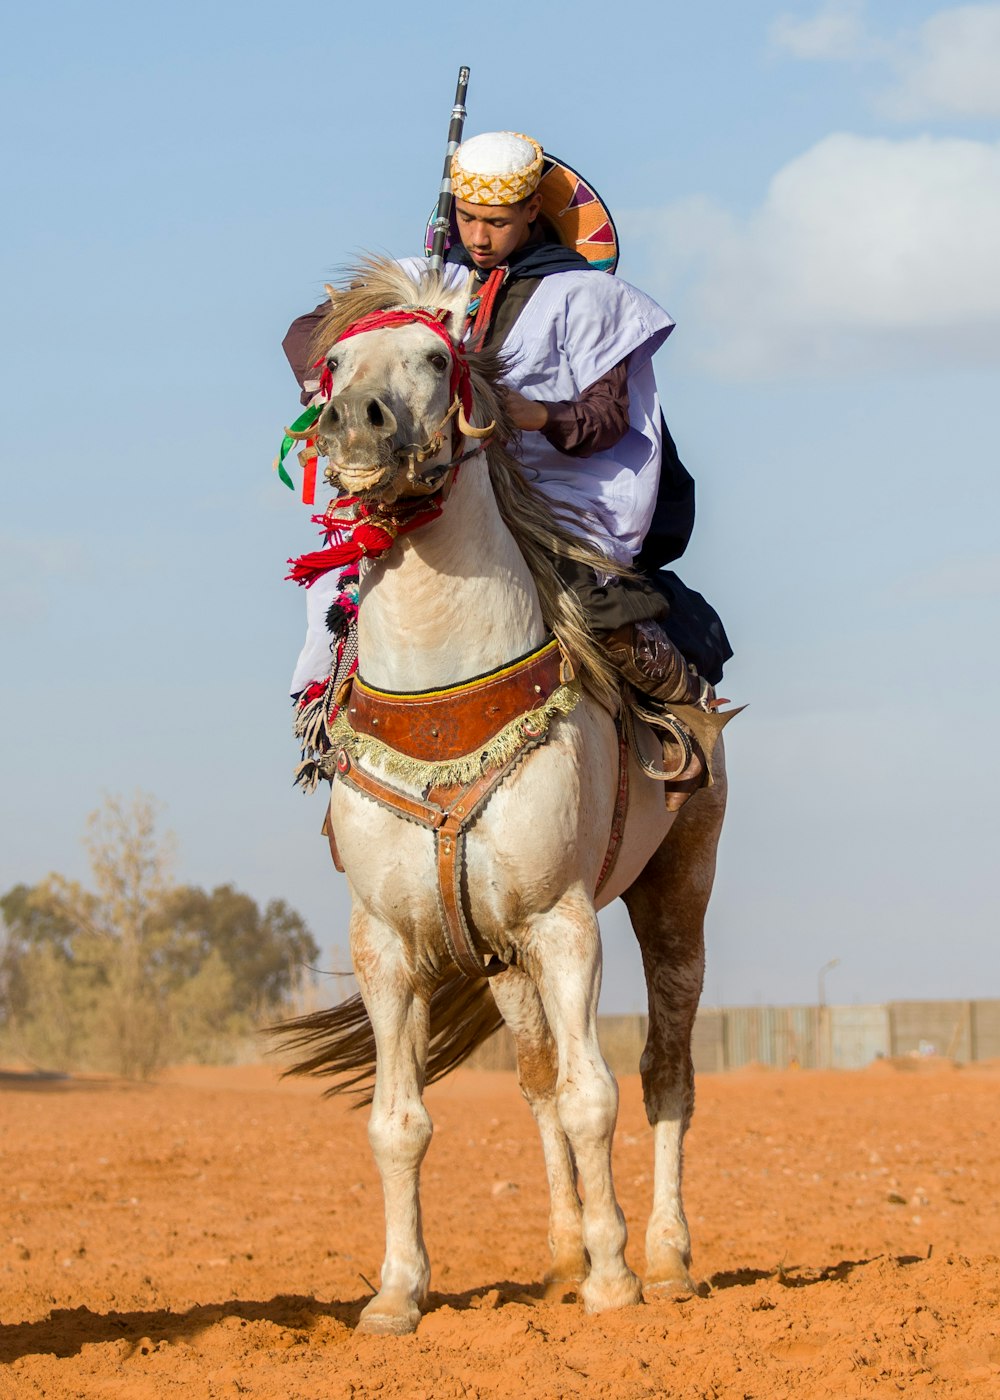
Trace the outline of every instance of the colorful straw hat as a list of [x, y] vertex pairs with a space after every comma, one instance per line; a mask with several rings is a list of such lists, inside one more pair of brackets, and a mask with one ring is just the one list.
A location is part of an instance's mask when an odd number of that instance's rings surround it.
[[[611, 214], [596, 190], [573, 168], [546, 151], [543, 155], [542, 173], [536, 189], [542, 194], [542, 214], [561, 243], [583, 255], [594, 269], [614, 273], [619, 259], [618, 237]], [[453, 206], [450, 233], [445, 248], [461, 243]], [[430, 255], [433, 235], [432, 226], [436, 208], [428, 221], [425, 239], [425, 252]]]

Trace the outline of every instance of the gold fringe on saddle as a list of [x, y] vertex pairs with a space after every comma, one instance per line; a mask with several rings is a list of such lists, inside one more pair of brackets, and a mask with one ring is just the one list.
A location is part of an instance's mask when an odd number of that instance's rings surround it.
[[328, 731], [332, 751], [345, 750], [351, 759], [366, 758], [376, 761], [386, 775], [414, 783], [421, 787], [469, 783], [490, 769], [503, 767], [523, 746], [526, 732], [538, 737], [546, 736], [553, 719], [570, 714], [579, 701], [581, 690], [579, 682], [574, 680], [560, 686], [543, 704], [509, 721], [480, 748], [454, 758], [439, 759], [411, 757], [369, 733], [359, 733], [352, 727], [347, 707], [342, 709]]
[[366, 758], [377, 762], [385, 775], [410, 781], [421, 788], [470, 783], [493, 769], [503, 768], [526, 743], [544, 741], [553, 719], [570, 714], [582, 693], [571, 664], [556, 638], [550, 638], [539, 647], [493, 671], [450, 686], [422, 692], [388, 692], [373, 686], [359, 674], [337, 696], [339, 711], [327, 730], [331, 752], [345, 752], [350, 759]]

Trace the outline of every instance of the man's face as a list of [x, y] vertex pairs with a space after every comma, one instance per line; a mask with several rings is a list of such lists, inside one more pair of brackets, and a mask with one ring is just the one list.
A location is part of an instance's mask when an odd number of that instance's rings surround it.
[[455, 202], [457, 223], [463, 245], [478, 268], [488, 270], [507, 260], [512, 253], [529, 241], [532, 221], [537, 217], [541, 203], [541, 195], [537, 192], [517, 205], [491, 206], [471, 203], [461, 200]]

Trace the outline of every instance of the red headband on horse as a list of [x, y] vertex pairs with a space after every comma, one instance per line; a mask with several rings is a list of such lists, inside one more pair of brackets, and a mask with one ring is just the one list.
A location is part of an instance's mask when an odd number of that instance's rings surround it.
[[[372, 312], [349, 325], [337, 339], [338, 343], [359, 334], [380, 329], [400, 327], [409, 324], [422, 324], [435, 333], [442, 341], [450, 355], [452, 368], [449, 392], [451, 400], [458, 396], [467, 419], [472, 413], [472, 392], [468, 366], [463, 348], [453, 341], [443, 323], [449, 312], [444, 307], [434, 311], [424, 308], [415, 307]], [[321, 366], [320, 391], [328, 400], [331, 396], [333, 375], [324, 356], [316, 362], [315, 369]]]

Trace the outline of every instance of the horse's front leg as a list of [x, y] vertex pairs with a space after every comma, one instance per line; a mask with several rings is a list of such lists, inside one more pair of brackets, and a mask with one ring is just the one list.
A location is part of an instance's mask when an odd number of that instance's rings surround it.
[[558, 1075], [556, 1048], [537, 990], [527, 975], [514, 968], [491, 981], [492, 994], [515, 1040], [519, 1086], [535, 1118], [540, 1135], [550, 1192], [549, 1241], [552, 1262], [544, 1280], [554, 1295], [561, 1295], [567, 1283], [577, 1287], [588, 1273], [582, 1235], [582, 1209], [576, 1186], [575, 1166], [567, 1137], [560, 1121], [556, 1098]]
[[428, 1043], [428, 1002], [415, 994], [400, 939], [394, 931], [364, 912], [351, 917], [351, 945], [354, 970], [376, 1036], [376, 1080], [368, 1131], [373, 1153], [381, 1176], [385, 1207], [386, 1245], [379, 1292], [362, 1311], [358, 1331], [379, 1334], [405, 1334], [416, 1330], [429, 1287], [430, 1266], [423, 1238], [419, 1191], [419, 1170], [432, 1135], [432, 1123], [422, 1101]]
[[564, 897], [553, 909], [531, 921], [529, 945], [531, 966], [538, 969], [537, 984], [557, 1048], [558, 1072], [556, 1099], [560, 1121], [572, 1148], [583, 1189], [583, 1243], [590, 1258], [590, 1271], [579, 1293], [588, 1313], [637, 1303], [641, 1296], [639, 1281], [625, 1263], [626, 1226], [615, 1196], [611, 1164], [611, 1149], [618, 1108], [618, 1087], [601, 1053], [597, 1033], [596, 1017], [601, 975], [600, 935], [592, 903], [580, 889]]

